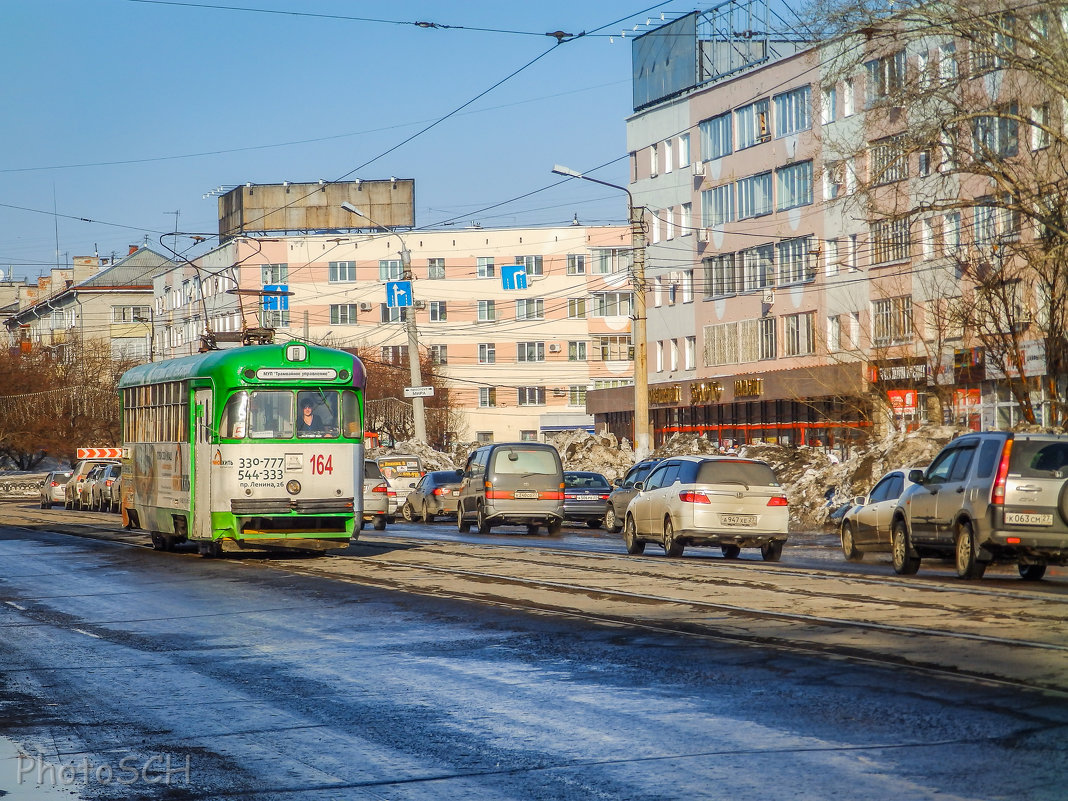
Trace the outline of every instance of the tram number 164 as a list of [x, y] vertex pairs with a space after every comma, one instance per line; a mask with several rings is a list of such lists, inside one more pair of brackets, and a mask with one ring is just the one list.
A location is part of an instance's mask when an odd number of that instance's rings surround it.
[[328, 474], [332, 474], [332, 455], [327, 455], [317, 454], [312, 456], [311, 460], [312, 472], [317, 475]]

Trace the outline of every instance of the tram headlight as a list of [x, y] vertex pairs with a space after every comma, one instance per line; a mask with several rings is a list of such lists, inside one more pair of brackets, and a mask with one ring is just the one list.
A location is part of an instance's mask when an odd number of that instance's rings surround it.
[[289, 480], [286, 485], [286, 489], [290, 494], [295, 495], [299, 493], [301, 489], [301, 485], [299, 481], [295, 479]]

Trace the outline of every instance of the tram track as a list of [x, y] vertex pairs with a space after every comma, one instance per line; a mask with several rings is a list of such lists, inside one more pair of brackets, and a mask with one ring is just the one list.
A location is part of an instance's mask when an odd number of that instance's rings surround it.
[[[403, 592], [468, 601], [705, 642], [768, 647], [981, 682], [1068, 696], [1068, 645], [1064, 623], [1067, 605], [1062, 595], [931, 577], [919, 579], [792, 567], [788, 564], [741, 560], [638, 557], [612, 553], [433, 540], [393, 535], [374, 535], [324, 559], [274, 557], [233, 562], [252, 569], [275, 568]], [[146, 548], [148, 540], [119, 528], [100, 529], [85, 523], [59, 525], [42, 515], [25, 514], [28, 525], [50, 523], [49, 528]]]

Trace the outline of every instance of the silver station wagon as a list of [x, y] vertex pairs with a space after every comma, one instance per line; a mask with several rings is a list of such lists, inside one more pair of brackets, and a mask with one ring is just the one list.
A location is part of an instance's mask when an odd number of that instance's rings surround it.
[[742, 547], [758, 547], [765, 561], [778, 561], [787, 538], [788, 522], [788, 501], [771, 467], [764, 462], [734, 457], [707, 457], [685, 456], [665, 459], [643, 481], [634, 485], [638, 491], [627, 507], [623, 536], [628, 553], [641, 554], [647, 542], [660, 543], [669, 557], [681, 556], [686, 545], [719, 546], [726, 558], [738, 558]]

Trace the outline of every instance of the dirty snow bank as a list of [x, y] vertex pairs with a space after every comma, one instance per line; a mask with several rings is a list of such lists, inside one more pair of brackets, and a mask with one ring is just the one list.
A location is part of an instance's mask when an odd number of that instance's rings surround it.
[[[885, 472], [898, 468], [925, 467], [946, 443], [968, 429], [939, 426], [927, 426], [913, 432], [890, 434], [883, 438], [852, 447], [847, 458], [840, 460], [817, 447], [753, 444], [740, 447], [739, 455], [768, 461], [785, 488], [790, 504], [792, 529], [810, 529], [824, 526], [832, 509], [856, 495], [864, 495]], [[633, 448], [626, 439], [621, 441], [611, 434], [590, 434], [581, 430], [551, 435], [547, 440], [559, 450], [566, 470], [589, 470], [602, 473], [610, 480], [623, 476], [635, 461]], [[398, 442], [395, 447], [374, 449], [367, 455], [374, 457], [395, 454], [414, 454], [421, 457], [425, 470], [448, 470], [464, 466], [469, 453], [478, 447], [477, 443], [458, 444], [452, 452], [441, 452], [415, 441]], [[660, 458], [675, 455], [715, 455], [723, 452], [705, 437], [676, 433], [652, 454]], [[832, 488], [833, 492], [829, 503], [827, 494]]]

